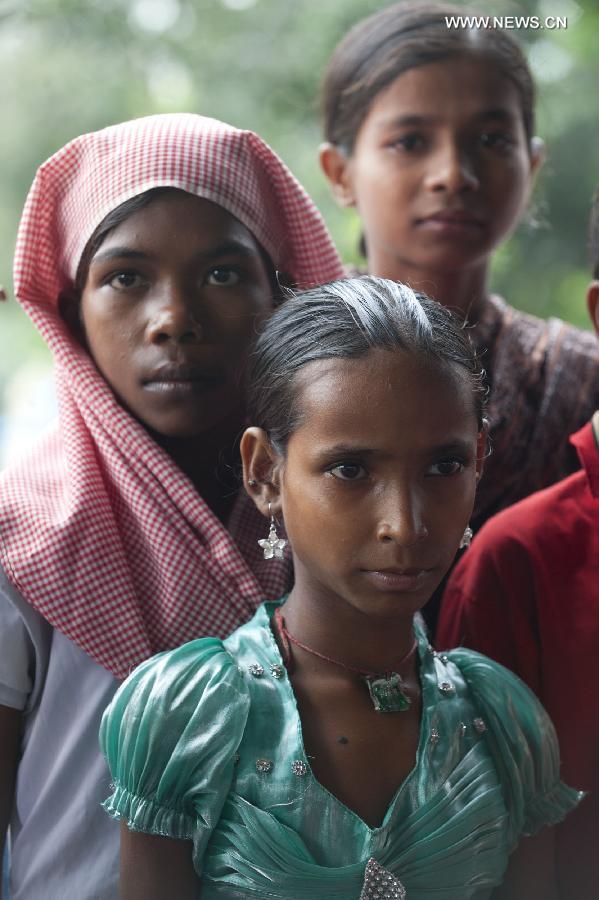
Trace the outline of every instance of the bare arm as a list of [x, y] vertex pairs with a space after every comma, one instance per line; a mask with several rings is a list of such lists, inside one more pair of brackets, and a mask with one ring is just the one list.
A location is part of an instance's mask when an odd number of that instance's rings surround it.
[[0, 884], [2, 875], [3, 857], [2, 851], [11, 814], [15, 782], [19, 756], [22, 713], [18, 710], [4, 706], [0, 706]]
[[546, 827], [533, 837], [523, 839], [510, 857], [507, 871], [503, 884], [492, 894], [492, 900], [559, 900], [557, 882], [555, 829]]
[[192, 859], [192, 842], [130, 831], [125, 824], [121, 824], [121, 837], [120, 900], [171, 900], [175, 897], [179, 900], [197, 900], [200, 893], [201, 882], [194, 870]]

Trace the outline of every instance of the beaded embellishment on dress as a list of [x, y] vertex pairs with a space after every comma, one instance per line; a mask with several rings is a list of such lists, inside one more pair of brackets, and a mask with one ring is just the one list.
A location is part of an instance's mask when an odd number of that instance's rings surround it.
[[407, 897], [406, 890], [399, 880], [373, 858], [368, 861], [365, 871], [365, 877], [361, 894], [359, 900], [403, 900]]

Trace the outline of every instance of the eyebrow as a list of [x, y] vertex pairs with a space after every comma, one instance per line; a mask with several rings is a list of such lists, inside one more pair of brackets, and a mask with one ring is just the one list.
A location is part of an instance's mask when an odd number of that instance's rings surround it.
[[379, 123], [380, 128], [395, 127], [407, 127], [427, 125], [433, 125], [440, 121], [440, 117], [430, 116], [425, 116], [414, 114], [407, 115], [385, 119]]
[[514, 115], [510, 111], [503, 108], [495, 108], [491, 109], [485, 110], [475, 116], [474, 118], [480, 121], [494, 120], [502, 122], [506, 122], [514, 120]]
[[[224, 258], [231, 256], [241, 256], [247, 258], [252, 258], [259, 255], [259, 250], [239, 241], [231, 240], [199, 252], [197, 255], [198, 259], [205, 259], [212, 260]], [[100, 249], [91, 260], [91, 265], [117, 259], [146, 260], [153, 259], [151, 254], [124, 246], [116, 246], [104, 250]]]
[[[441, 122], [443, 117], [437, 116], [424, 116], [416, 114], [409, 114], [384, 120], [379, 123], [379, 129], [394, 127], [398, 128], [424, 126], [432, 126]], [[472, 117], [474, 121], [487, 121], [491, 120], [503, 122], [513, 121], [514, 115], [507, 110], [502, 108], [492, 108], [476, 114]]]
[[[366, 458], [374, 456], [380, 453], [380, 451], [371, 447], [367, 447], [345, 443], [340, 443], [325, 448], [319, 452], [319, 456], [326, 457], [358, 456]], [[428, 448], [423, 451], [433, 456], [440, 456], [455, 453], [466, 455], [471, 452], [471, 443], [457, 438]]]
[[371, 448], [348, 444], [343, 443], [339, 443], [323, 449], [319, 454], [320, 455], [328, 457], [338, 456], [340, 457], [345, 455], [352, 456], [358, 456], [365, 457], [374, 455], [377, 451]]
[[470, 442], [459, 439], [455, 439], [448, 442], [430, 448], [430, 453], [435, 456], [440, 455], [447, 455], [453, 453], [458, 453], [464, 455], [470, 453], [472, 448]]
[[97, 252], [91, 260], [91, 264], [111, 260], [116, 258], [123, 259], [143, 259], [148, 258], [148, 255], [140, 251], [136, 251], [125, 247], [114, 247], [103, 251], [101, 250]]

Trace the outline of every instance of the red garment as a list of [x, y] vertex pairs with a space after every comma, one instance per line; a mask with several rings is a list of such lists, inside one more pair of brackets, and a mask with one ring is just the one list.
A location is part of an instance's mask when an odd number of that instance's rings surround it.
[[599, 692], [598, 688], [599, 634], [599, 451], [591, 423], [571, 437], [584, 468], [553, 486], [531, 496], [493, 517], [482, 529], [453, 572], [444, 598], [437, 640], [438, 647], [469, 646], [489, 656], [516, 672], [537, 693], [556, 725], [562, 757], [562, 777], [566, 783], [592, 793], [559, 828], [560, 883], [564, 900], [596, 900], [599, 882]]
[[[237, 544], [172, 460], [121, 406], [84, 349], [73, 338], [58, 313], [58, 293], [73, 284], [82, 251], [99, 222], [125, 200], [156, 187], [171, 186], [217, 203], [238, 218], [264, 247], [275, 267], [303, 287], [343, 277], [343, 270], [322, 218], [301, 186], [273, 151], [254, 134], [197, 115], [177, 114], [138, 119], [77, 138], [41, 165], [29, 194], [19, 230], [14, 269], [15, 294], [54, 353], [59, 406], [59, 428], [0, 479], [0, 563], [17, 589], [48, 621], [119, 678], [153, 653], [204, 635], [224, 636], [249, 618], [265, 596], [274, 598], [284, 590], [288, 567], [273, 561], [268, 569], [250, 563], [256, 555], [256, 513], [247, 507], [236, 510]], [[253, 547], [240, 552], [244, 537]]]

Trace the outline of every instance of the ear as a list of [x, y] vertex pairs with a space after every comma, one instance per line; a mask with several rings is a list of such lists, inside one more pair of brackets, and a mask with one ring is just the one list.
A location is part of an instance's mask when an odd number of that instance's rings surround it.
[[530, 170], [531, 180], [534, 182], [540, 170], [544, 164], [546, 159], [546, 148], [544, 140], [538, 136], [534, 136], [531, 140], [530, 145]]
[[60, 292], [58, 299], [58, 308], [60, 316], [66, 323], [71, 333], [81, 345], [87, 347], [86, 336], [81, 311], [80, 299], [76, 296], [74, 292]]
[[595, 278], [589, 285], [587, 289], [587, 307], [597, 335], [599, 336], [599, 280]]
[[485, 460], [490, 455], [489, 436], [489, 421], [486, 419], [483, 420], [483, 425], [477, 436], [476, 470], [476, 481], [478, 482], [482, 476], [484, 469]]
[[263, 429], [253, 426], [246, 429], [241, 439], [240, 448], [243, 470], [243, 478], [245, 490], [252, 499], [260, 512], [267, 517], [271, 514], [279, 514], [281, 509], [280, 472], [282, 460], [272, 447], [266, 433]]
[[337, 146], [329, 142], [324, 142], [319, 149], [319, 159], [321, 167], [332, 188], [333, 195], [340, 206], [347, 207], [355, 205], [355, 200], [349, 171], [350, 161], [347, 155]]

